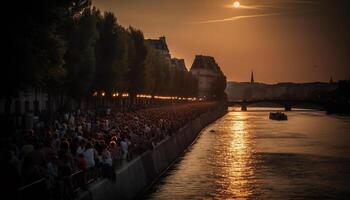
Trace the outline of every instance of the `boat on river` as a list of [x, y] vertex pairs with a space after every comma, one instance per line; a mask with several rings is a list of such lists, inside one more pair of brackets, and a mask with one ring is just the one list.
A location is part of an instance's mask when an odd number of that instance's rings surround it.
[[269, 115], [269, 119], [274, 120], [287, 120], [288, 118], [288, 117], [285, 113], [281, 112], [271, 112]]

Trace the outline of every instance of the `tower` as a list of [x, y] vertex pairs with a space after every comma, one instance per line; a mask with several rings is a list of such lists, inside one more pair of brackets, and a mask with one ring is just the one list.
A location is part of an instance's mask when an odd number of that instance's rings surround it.
[[252, 70], [251, 75], [251, 83], [254, 83], [254, 75]]

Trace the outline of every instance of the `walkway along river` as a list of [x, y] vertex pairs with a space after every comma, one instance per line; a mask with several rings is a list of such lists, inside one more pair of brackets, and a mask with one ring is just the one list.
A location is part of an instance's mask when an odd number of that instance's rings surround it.
[[146, 151], [129, 162], [125, 163], [115, 171], [116, 176], [116, 180], [115, 182], [104, 179], [90, 184], [88, 190], [78, 194], [78, 198], [82, 200], [89, 200], [126, 199], [132, 199], [136, 198], [164, 172], [193, 142], [198, 136], [201, 130], [217, 119], [223, 116], [227, 113], [227, 107], [225, 103], [221, 102], [217, 102], [207, 111], [194, 119], [187, 121], [187, 123], [175, 133], [168, 137], [167, 137], [150, 150]]
[[318, 111], [309, 111], [303, 110], [288, 112], [289, 121], [273, 121], [268, 119], [269, 110], [256, 107], [255, 111], [241, 112], [232, 110], [226, 115], [202, 131], [201, 135], [193, 146], [189, 150], [146, 194], [144, 198], [155, 199], [228, 199], [233, 198], [244, 199], [348, 199], [350, 195], [350, 117], [330, 116]]

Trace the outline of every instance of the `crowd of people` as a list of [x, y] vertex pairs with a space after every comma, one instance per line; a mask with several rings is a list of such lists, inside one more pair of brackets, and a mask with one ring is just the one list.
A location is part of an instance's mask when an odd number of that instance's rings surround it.
[[[95, 177], [104, 177], [114, 181], [115, 177], [114, 169], [141, 153], [153, 148], [160, 142], [175, 133], [183, 126], [203, 113], [215, 107], [215, 102], [186, 102], [188, 103], [175, 104], [153, 108], [143, 109], [131, 112], [116, 112], [108, 107], [103, 115], [91, 110], [85, 111], [78, 110], [74, 112], [63, 114], [53, 122], [49, 124], [44, 122], [46, 120], [39, 120], [34, 124], [33, 129], [19, 132], [12, 137], [2, 141], [0, 158], [2, 167], [1, 171], [3, 182], [6, 186], [5, 190], [16, 193], [19, 187], [32, 183], [44, 177], [49, 191], [62, 190], [58, 185], [72, 185], [69, 179], [65, 179], [78, 171], [83, 173], [84, 187], [88, 183], [87, 173]], [[73, 193], [72, 189], [63, 191], [69, 194]]]

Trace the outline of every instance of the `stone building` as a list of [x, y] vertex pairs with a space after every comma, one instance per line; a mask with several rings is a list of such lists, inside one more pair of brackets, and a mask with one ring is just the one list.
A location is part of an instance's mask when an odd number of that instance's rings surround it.
[[156, 49], [160, 55], [163, 55], [169, 63], [169, 65], [178, 69], [181, 71], [186, 71], [187, 73], [187, 70], [184, 59], [172, 58], [166, 41], [166, 37], [162, 36], [163, 37], [159, 37], [159, 39], [147, 39], [146, 42], [147, 43]]
[[165, 57], [169, 62], [171, 61], [171, 57], [169, 49], [166, 42], [166, 38], [163, 36], [161, 37], [158, 38], [160, 39], [147, 39], [146, 42], [147, 43], [154, 47], [160, 54], [165, 56]]
[[172, 58], [171, 61], [171, 65], [176, 68], [180, 70], [180, 71], [187, 72], [187, 70], [184, 59]]
[[337, 88], [337, 84], [324, 83], [320, 82], [310, 83], [283, 83], [271, 84], [259, 83], [255, 82], [253, 85], [251, 82], [228, 82], [226, 89], [229, 101], [253, 100], [272, 99], [277, 99], [312, 100], [318, 100], [320, 99], [325, 100], [325, 96], [333, 93]]
[[198, 97], [203, 98], [211, 98], [212, 92], [215, 86], [215, 79], [216, 81], [218, 77], [224, 76], [223, 73], [213, 57], [209, 56], [200, 55], [196, 55], [194, 61], [190, 70], [190, 73], [196, 77], [198, 81]]

